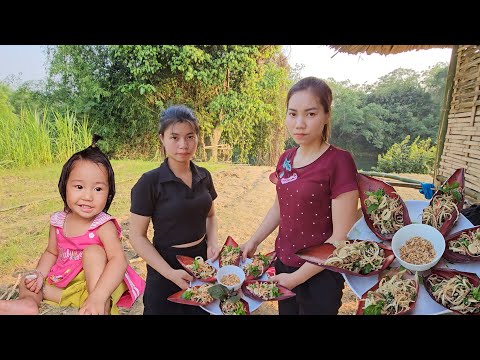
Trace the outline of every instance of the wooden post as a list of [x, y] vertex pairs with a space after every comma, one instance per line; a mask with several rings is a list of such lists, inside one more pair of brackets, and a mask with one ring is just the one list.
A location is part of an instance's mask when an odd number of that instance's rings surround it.
[[199, 139], [199, 145], [197, 149], [197, 152], [199, 155], [200, 160], [204, 162], [205, 161], [207, 161], [206, 149], [205, 145], [204, 136], [205, 136], [203, 132], [201, 131], [200, 130]]
[[453, 45], [452, 52], [448, 72], [446, 82], [443, 104], [442, 106], [438, 130], [437, 135], [437, 145], [435, 162], [434, 167], [434, 174], [433, 178], [436, 187], [440, 186], [439, 185], [437, 178], [444, 147], [445, 138], [448, 126], [448, 118], [451, 102], [453, 91], [455, 73], [456, 73], [458, 51], [459, 45]]
[[223, 127], [219, 125], [213, 129], [213, 132], [211, 138], [211, 143], [212, 149], [211, 158], [208, 160], [213, 160], [211, 161], [216, 162], [218, 161], [218, 147], [223, 128]]

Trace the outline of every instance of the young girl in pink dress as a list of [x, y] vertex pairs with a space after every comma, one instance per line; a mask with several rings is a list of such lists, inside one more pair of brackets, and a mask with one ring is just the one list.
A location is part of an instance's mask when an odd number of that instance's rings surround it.
[[146, 283], [128, 264], [120, 241], [121, 229], [116, 219], [107, 213], [115, 193], [114, 171], [107, 157], [100, 150], [95, 143], [101, 138], [94, 134], [93, 145], [75, 154], [64, 164], [58, 184], [59, 191], [64, 203], [64, 211], [56, 212], [50, 218], [49, 242], [46, 249], [41, 256], [34, 273], [24, 277], [20, 283], [19, 300], [0, 301], [0, 314], [38, 314], [38, 307], [42, 301], [61, 306], [71, 306], [79, 308], [79, 314], [118, 314], [118, 306], [130, 307], [143, 292]]

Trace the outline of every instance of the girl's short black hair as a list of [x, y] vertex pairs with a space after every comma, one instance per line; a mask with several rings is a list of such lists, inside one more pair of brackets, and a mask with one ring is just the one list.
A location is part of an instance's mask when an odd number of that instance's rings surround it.
[[115, 186], [114, 170], [108, 158], [97, 146], [97, 141], [102, 139], [102, 137], [98, 135], [93, 135], [92, 141], [92, 145], [72, 155], [63, 166], [58, 185], [59, 191], [64, 203], [64, 207], [65, 211], [69, 210], [66, 198], [66, 187], [68, 179], [73, 167], [74, 163], [79, 160], [87, 160], [97, 164], [102, 165], [106, 168], [108, 177], [109, 190], [106, 204], [103, 211], [107, 212], [113, 200], [116, 191]]

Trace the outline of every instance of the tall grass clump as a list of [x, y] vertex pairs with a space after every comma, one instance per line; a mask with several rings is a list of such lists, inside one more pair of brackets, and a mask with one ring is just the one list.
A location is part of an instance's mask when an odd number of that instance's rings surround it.
[[14, 162], [13, 158], [14, 148], [14, 139], [11, 137], [17, 127], [18, 123], [18, 118], [13, 112], [13, 108], [9, 102], [8, 97], [6, 93], [0, 90], [0, 167], [7, 167], [12, 166]]
[[41, 112], [21, 108], [20, 115], [15, 114], [7, 98], [0, 93], [0, 168], [14, 168], [34, 166], [66, 161], [72, 154], [90, 145], [92, 137], [87, 118], [78, 121], [74, 113], [67, 111], [64, 115], [56, 112], [52, 115], [46, 108]]
[[16, 133], [16, 150], [17, 156], [16, 163], [20, 166], [31, 166], [35, 164], [50, 164], [53, 159], [51, 146], [48, 126], [47, 111], [45, 108], [42, 114], [36, 111], [33, 112], [29, 109], [22, 109], [20, 113], [20, 122], [18, 130]]
[[54, 116], [55, 134], [54, 138], [56, 161], [61, 162], [65, 161], [74, 153], [90, 145], [91, 143], [92, 136], [88, 126], [88, 122], [86, 118], [81, 121], [77, 121], [75, 114], [68, 111], [64, 114], [55, 111]]
[[43, 114], [26, 109], [22, 109], [19, 116], [13, 113], [10, 108], [0, 105], [0, 166], [6, 168], [31, 166], [37, 164], [47, 164], [51, 163], [53, 158], [48, 126], [47, 113], [45, 109]]

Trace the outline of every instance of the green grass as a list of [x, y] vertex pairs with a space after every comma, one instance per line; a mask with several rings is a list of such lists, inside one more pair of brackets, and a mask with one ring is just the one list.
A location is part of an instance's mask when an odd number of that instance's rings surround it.
[[[53, 164], [35, 168], [21, 169], [0, 169], [0, 278], [11, 275], [17, 270], [35, 266], [38, 259], [47, 244], [50, 214], [63, 209], [63, 202], [58, 192], [57, 186], [62, 164]], [[112, 160], [116, 178], [116, 194], [108, 213], [120, 219], [128, 216], [130, 204], [130, 190], [142, 174], [159, 166], [159, 162], [135, 160]], [[226, 164], [203, 163], [196, 162], [197, 165], [207, 168], [211, 173], [230, 166]], [[4, 211], [2, 210], [13, 208], [15, 209]]]
[[68, 111], [64, 114], [52, 113], [45, 109], [41, 112], [33, 111], [27, 108], [21, 110], [20, 115], [14, 114], [11, 107], [0, 94], [0, 168], [26, 168], [43, 164], [49, 164], [66, 161], [73, 153], [90, 145], [92, 136], [88, 123], [88, 119], [77, 119], [75, 114]]

